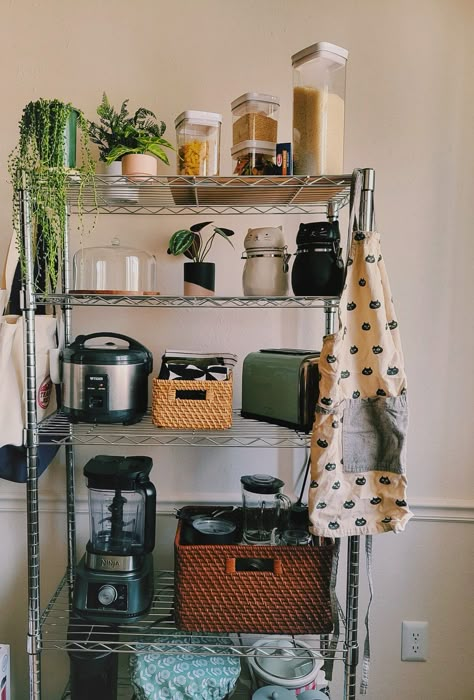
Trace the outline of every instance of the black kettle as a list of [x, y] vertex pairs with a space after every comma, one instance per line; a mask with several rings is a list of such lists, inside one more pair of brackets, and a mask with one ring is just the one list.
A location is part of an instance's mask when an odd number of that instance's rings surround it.
[[297, 296], [339, 296], [342, 290], [344, 278], [344, 265], [341, 255], [339, 226], [337, 221], [330, 222], [326, 221], [300, 224], [296, 240], [297, 248], [293, 265], [291, 278], [293, 293]]

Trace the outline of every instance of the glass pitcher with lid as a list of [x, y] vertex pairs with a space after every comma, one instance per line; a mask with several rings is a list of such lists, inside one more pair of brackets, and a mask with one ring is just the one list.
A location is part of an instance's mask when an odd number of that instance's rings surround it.
[[282, 480], [267, 474], [255, 474], [241, 477], [243, 507], [243, 541], [248, 544], [272, 545], [278, 542], [278, 532], [285, 527], [291, 506], [291, 500], [281, 492], [285, 484]]

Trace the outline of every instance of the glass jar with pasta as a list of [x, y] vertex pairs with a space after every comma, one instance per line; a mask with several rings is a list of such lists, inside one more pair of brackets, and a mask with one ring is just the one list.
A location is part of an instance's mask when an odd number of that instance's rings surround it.
[[176, 118], [175, 123], [177, 142], [177, 170], [179, 175], [194, 176], [219, 176], [220, 146], [220, 135], [222, 119], [222, 114], [192, 110], [183, 112]]

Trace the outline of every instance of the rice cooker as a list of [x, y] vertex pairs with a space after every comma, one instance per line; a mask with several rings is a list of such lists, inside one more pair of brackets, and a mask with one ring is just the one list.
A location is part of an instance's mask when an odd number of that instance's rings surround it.
[[[128, 336], [109, 332], [102, 332], [86, 335], [80, 335], [67, 347], [63, 351], [62, 359], [63, 363], [63, 412], [74, 422], [101, 423], [119, 423], [130, 424], [138, 422], [146, 412], [148, 403], [148, 376], [152, 370], [152, 354], [147, 348]], [[109, 340], [102, 344], [91, 343], [95, 338], [124, 340], [128, 345], [118, 344]]]

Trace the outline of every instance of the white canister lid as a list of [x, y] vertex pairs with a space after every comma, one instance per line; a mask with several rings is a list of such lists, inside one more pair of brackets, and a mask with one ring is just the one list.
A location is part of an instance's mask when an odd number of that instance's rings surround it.
[[249, 92], [240, 96], [231, 102], [231, 109], [233, 110], [247, 102], [259, 102], [272, 104], [276, 107], [280, 107], [280, 98], [278, 97], [262, 93], [254, 92]]
[[321, 57], [329, 59], [335, 63], [341, 64], [345, 64], [348, 58], [349, 53], [347, 49], [328, 42], [318, 42], [304, 49], [303, 49], [292, 56], [292, 63], [293, 67], [297, 67], [318, 57]]
[[276, 144], [272, 142], [253, 140], [246, 140], [238, 143], [231, 148], [231, 155], [236, 158], [240, 156], [246, 155], [249, 153], [257, 153], [273, 157], [275, 157], [276, 151]]
[[[277, 639], [268, 639], [254, 644], [255, 651], [253, 655], [249, 657], [249, 662], [255, 673], [268, 682], [275, 684], [280, 684], [288, 688], [302, 687], [310, 682], [315, 678], [322, 663], [306, 644], [288, 639], [281, 638]], [[259, 647], [269, 652], [262, 655], [258, 654]]]
[[189, 110], [183, 112], [175, 118], [175, 129], [185, 120], [187, 120], [193, 124], [211, 126], [219, 126], [222, 122], [222, 114], [195, 110]]
[[274, 686], [267, 686], [259, 688], [252, 696], [252, 700], [295, 700], [295, 692], [287, 689], [281, 686], [272, 685]]

